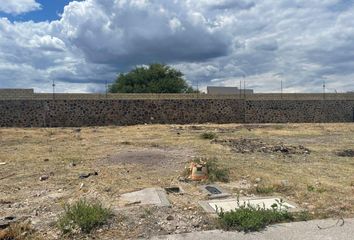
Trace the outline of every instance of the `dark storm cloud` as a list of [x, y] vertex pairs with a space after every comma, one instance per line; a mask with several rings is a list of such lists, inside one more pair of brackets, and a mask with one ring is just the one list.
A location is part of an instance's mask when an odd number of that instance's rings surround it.
[[[197, 85], [203, 89], [208, 85], [229, 85], [238, 86], [240, 80], [245, 80], [248, 87], [255, 87], [257, 91], [279, 91], [279, 82], [284, 81], [285, 91], [293, 92], [306, 91], [321, 91], [321, 82], [326, 80], [328, 88], [343, 91], [354, 89], [354, 26], [352, 22], [354, 18], [353, 2], [341, 0], [285, 0], [279, 1], [265, 0], [261, 1], [241, 0], [184, 0], [176, 1], [154, 0], [86, 0], [72, 2], [66, 6], [60, 20], [49, 22], [11, 22], [5, 18], [0, 19], [0, 87], [33, 87], [39, 91], [50, 91], [50, 82], [54, 80], [58, 81], [58, 91], [104, 91], [104, 82], [114, 80], [118, 72], [125, 72], [138, 65], [159, 62], [170, 64], [184, 72], [186, 78], [193, 86]], [[32, 9], [19, 0], [15, 0], [11, 3], [18, 9]], [[31, 6], [35, 6], [35, 1], [27, 1]]]

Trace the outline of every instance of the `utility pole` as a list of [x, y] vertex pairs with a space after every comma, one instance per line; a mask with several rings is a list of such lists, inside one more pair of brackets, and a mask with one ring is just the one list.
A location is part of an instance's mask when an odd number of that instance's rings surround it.
[[325, 84], [325, 80], [323, 80], [323, 99], [325, 99], [325, 86], [326, 88]]
[[244, 77], [244, 99], [246, 99], [246, 82]]
[[242, 81], [240, 80], [239, 94], [239, 97], [241, 100], [242, 96]]
[[53, 78], [52, 82], [53, 94], [53, 100], [55, 100], [55, 82]]
[[108, 84], [106, 79], [105, 84], [105, 90], [106, 100], [108, 97]]
[[283, 82], [281, 78], [281, 99], [283, 99]]

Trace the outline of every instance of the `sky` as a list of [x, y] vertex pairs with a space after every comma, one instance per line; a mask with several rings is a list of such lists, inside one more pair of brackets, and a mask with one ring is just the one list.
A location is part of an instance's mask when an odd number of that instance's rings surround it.
[[246, 88], [252, 88], [257, 92], [279, 92], [283, 81], [283, 91], [291, 93], [306, 92], [322, 92], [324, 82], [326, 87], [326, 92], [339, 92], [354, 91], [354, 0], [151, 0], [83, 0], [79, 1], [61, 0], [0, 0], [0, 88], [34, 88], [36, 92], [50, 92], [52, 81], [56, 83], [56, 92], [104, 92], [106, 82], [112, 83], [118, 74], [127, 72], [133, 68], [151, 63], [165, 63], [182, 71], [190, 85], [205, 90], [207, 86], [239, 86], [240, 82], [246, 81]]

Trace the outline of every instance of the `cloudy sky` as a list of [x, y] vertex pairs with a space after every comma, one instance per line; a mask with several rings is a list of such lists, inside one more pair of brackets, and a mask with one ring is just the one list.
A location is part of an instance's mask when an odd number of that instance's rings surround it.
[[55, 79], [58, 92], [94, 92], [103, 91], [106, 81], [113, 82], [118, 72], [126, 72], [137, 66], [154, 62], [159, 62], [169, 64], [181, 70], [190, 84], [204, 89], [208, 85], [239, 86], [240, 80], [245, 79], [248, 88], [254, 88], [256, 92], [279, 92], [281, 79], [286, 92], [321, 92], [324, 80], [328, 92], [354, 90], [354, 0], [148, 0], [84, 0], [80, 1], [60, 0], [0, 0], [0, 88], [33, 88], [38, 92], [51, 91], [51, 81]]

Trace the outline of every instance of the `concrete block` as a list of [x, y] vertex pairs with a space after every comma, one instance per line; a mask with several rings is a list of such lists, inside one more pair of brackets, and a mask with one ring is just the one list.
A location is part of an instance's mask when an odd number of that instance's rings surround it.
[[[272, 205], [278, 203], [276, 202], [283, 198], [277, 197], [255, 197], [251, 198], [240, 198], [238, 203], [237, 199], [210, 200], [208, 201], [200, 201], [199, 203], [206, 212], [212, 213], [216, 213], [216, 209], [220, 210], [221, 208], [225, 212], [226, 212], [237, 209], [241, 206], [250, 204], [250, 205], [254, 207], [258, 207], [258, 206], [262, 208], [264, 207], [267, 209], [272, 209]], [[282, 205], [284, 210], [286, 209], [290, 212], [296, 212], [301, 210], [296, 204], [284, 199], [282, 200], [284, 201]]]

